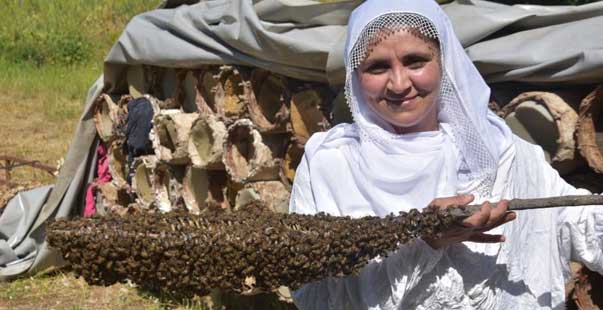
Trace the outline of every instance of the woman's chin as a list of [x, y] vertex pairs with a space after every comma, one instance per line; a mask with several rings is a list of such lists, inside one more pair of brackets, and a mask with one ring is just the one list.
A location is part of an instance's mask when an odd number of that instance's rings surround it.
[[425, 117], [421, 118], [417, 116], [413, 117], [407, 117], [403, 119], [391, 119], [387, 120], [389, 124], [393, 126], [397, 134], [403, 134], [428, 131], [434, 131], [438, 129], [438, 123], [436, 119], [429, 119]]

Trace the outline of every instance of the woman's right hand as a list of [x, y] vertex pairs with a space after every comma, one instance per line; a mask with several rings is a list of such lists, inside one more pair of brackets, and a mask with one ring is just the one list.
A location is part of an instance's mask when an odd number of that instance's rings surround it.
[[[455, 243], [466, 241], [485, 243], [490, 243], [503, 242], [505, 239], [503, 235], [497, 235], [485, 234], [485, 232], [515, 219], [517, 214], [507, 211], [508, 205], [508, 200], [502, 200], [494, 207], [488, 202], [484, 202], [481, 206], [480, 210], [464, 220], [461, 224], [452, 226], [447, 230], [442, 232], [440, 238], [423, 238], [424, 241], [429, 244], [432, 248], [437, 249]], [[450, 206], [459, 205], [466, 205], [472, 202], [475, 196], [471, 195], [461, 195], [452, 197], [434, 199], [429, 205], [433, 207], [445, 208]]]

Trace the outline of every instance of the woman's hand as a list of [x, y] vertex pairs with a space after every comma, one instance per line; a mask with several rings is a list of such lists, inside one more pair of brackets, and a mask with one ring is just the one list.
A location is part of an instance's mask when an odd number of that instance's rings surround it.
[[[490, 243], [503, 242], [506, 238], [502, 235], [497, 235], [485, 234], [485, 232], [515, 219], [517, 214], [507, 211], [508, 205], [508, 200], [502, 200], [494, 207], [488, 202], [483, 203], [480, 210], [464, 220], [460, 225], [453, 226], [442, 233], [440, 238], [423, 238], [424, 241], [429, 244], [432, 248], [437, 249], [451, 244], [465, 241], [469, 241], [483, 243]], [[434, 199], [429, 205], [442, 208], [454, 205], [466, 205], [473, 201], [473, 195], [462, 195], [451, 197]]]

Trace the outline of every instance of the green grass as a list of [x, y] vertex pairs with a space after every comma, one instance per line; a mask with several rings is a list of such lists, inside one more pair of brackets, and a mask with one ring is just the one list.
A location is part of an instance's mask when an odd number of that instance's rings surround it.
[[[159, 1], [137, 0], [90, 1], [84, 0], [4, 0], [0, 2], [0, 54], [0, 110], [3, 118], [0, 124], [0, 155], [10, 155], [39, 161], [54, 166], [66, 153], [82, 110], [88, 89], [102, 72], [102, 65], [105, 55], [117, 39], [130, 19], [135, 15], [155, 8]], [[53, 183], [54, 177], [29, 168], [18, 168], [13, 171], [12, 181], [23, 184]]]
[[39, 66], [50, 64], [74, 64], [100, 60], [119, 36], [125, 25], [134, 15], [154, 8], [159, 1], [135, 0], [91, 1], [85, 0], [2, 0], [0, 4], [0, 20], [4, 20], [0, 25], [0, 54], [9, 61], [19, 63], [28, 62]]
[[0, 59], [0, 84], [4, 90], [15, 96], [14, 105], [28, 99], [40, 101], [41, 105], [37, 107], [41, 113], [51, 121], [59, 121], [72, 120], [79, 115], [88, 89], [102, 72], [102, 65], [98, 63], [65, 65], [45, 65], [39, 67], [28, 62], [19, 64]]

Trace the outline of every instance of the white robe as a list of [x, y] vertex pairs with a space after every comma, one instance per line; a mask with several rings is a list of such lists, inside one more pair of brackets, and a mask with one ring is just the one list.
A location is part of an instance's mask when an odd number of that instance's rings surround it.
[[[517, 219], [489, 232], [505, 234], [507, 241], [500, 244], [458, 243], [436, 251], [420, 240], [404, 245], [384, 259], [376, 258], [363, 268], [359, 275], [342, 278], [330, 278], [305, 285], [293, 293], [295, 304], [301, 309], [536, 309], [563, 309], [565, 302], [564, 284], [569, 278], [569, 260], [580, 261], [592, 270], [603, 274], [603, 207], [587, 207], [555, 208], [517, 212]], [[495, 184], [491, 197], [477, 197], [475, 203], [486, 200], [491, 201], [516, 198], [534, 198], [564, 195], [590, 194], [587, 190], [577, 189], [566, 183], [545, 160], [541, 148], [515, 137], [500, 159]], [[324, 196], [324, 187], [318, 187], [309, 180], [320, 180], [322, 184], [345, 184], [346, 188], [336, 192], [358, 195], [360, 191], [349, 182], [341, 182], [346, 176], [336, 172], [350, 169], [333, 166], [326, 171], [320, 168], [324, 162], [346, 164], [336, 148], [315, 151], [307, 149], [318, 145], [327, 133], [318, 133], [311, 138], [306, 147], [306, 153], [297, 170], [290, 205], [290, 212], [309, 214], [323, 212], [334, 215], [350, 215], [355, 217], [379, 214], [367, 203], [359, 203], [348, 209], [339, 207], [331, 201], [314, 201], [315, 191], [323, 191], [319, 196]], [[309, 159], [307, 153], [314, 153]]]

